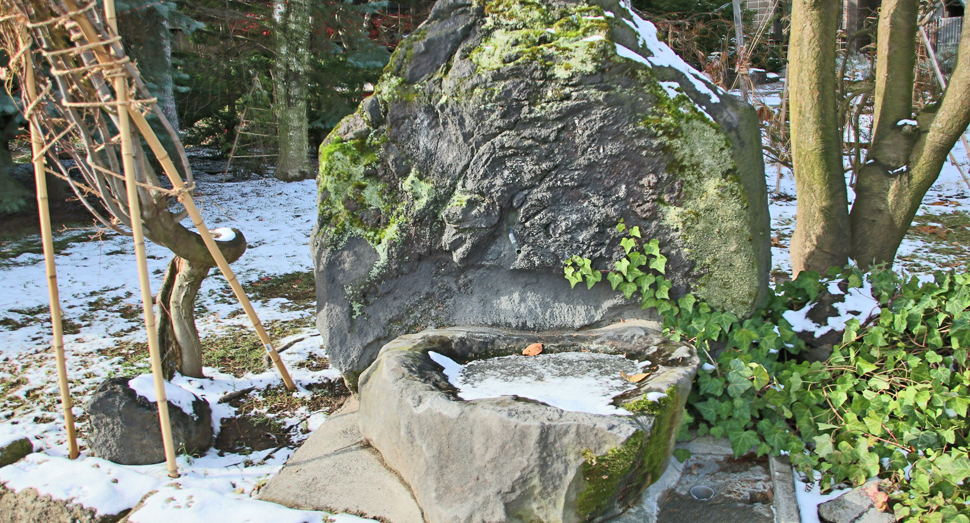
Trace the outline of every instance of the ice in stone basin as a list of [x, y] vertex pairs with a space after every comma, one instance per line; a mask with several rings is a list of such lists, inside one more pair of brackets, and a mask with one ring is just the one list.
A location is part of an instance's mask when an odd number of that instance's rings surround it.
[[564, 410], [609, 415], [629, 415], [630, 412], [611, 404], [614, 397], [637, 387], [634, 384], [622, 378], [620, 372], [632, 375], [649, 362], [638, 363], [619, 355], [577, 352], [548, 353], [535, 356], [514, 355], [473, 361], [462, 365], [439, 353], [429, 352], [431, 358], [444, 368], [444, 374], [452, 385], [459, 389], [459, 397], [468, 400], [513, 395], [540, 401]]

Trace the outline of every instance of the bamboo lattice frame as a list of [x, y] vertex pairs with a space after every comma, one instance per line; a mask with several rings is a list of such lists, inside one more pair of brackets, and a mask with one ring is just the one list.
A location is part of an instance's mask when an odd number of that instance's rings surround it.
[[[143, 226], [163, 228], [189, 215], [208, 251], [228, 281], [289, 390], [296, 388], [246, 295], [205, 224], [192, 198], [193, 184], [188, 160], [177, 134], [156, 105], [134, 65], [125, 54], [115, 25], [113, 0], [106, 1], [106, 21], [95, 8], [96, 1], [80, 6], [73, 0], [0, 0], [0, 43], [10, 58], [10, 82], [16, 79], [20, 84], [25, 116], [31, 124], [33, 159], [50, 289], [51, 307], [60, 384], [72, 458], [77, 456], [70, 397], [67, 388], [56, 281], [47, 204], [45, 173], [64, 179], [96, 219], [104, 225], [120, 233], [134, 236], [146, 325], [169, 473], [171, 477], [177, 477], [153, 310], [145, 258]], [[153, 112], [171, 139], [188, 183], [183, 178], [146, 119]], [[171, 188], [163, 188], [148, 159], [141, 140], [146, 143], [171, 183]], [[73, 178], [54, 153], [70, 154], [81, 177]], [[109, 219], [88, 203], [83, 196], [96, 194], [110, 214]], [[170, 211], [169, 198], [182, 202], [183, 210], [176, 212]], [[57, 171], [45, 168], [44, 155], [51, 156]]]

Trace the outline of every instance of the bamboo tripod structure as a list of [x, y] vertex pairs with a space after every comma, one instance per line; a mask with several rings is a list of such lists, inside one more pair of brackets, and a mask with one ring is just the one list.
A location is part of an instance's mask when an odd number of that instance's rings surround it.
[[[122, 233], [117, 221], [129, 225], [134, 239], [147, 335], [169, 477], [178, 477], [167, 406], [145, 251], [140, 199], [156, 205], [170, 195], [179, 199], [214, 261], [228, 281], [288, 389], [294, 391], [295, 386], [243, 289], [211, 234], [192, 198], [191, 172], [180, 143], [176, 143], [191, 185], [186, 186], [169, 155], [142, 112], [142, 107], [155, 112], [170, 134], [177, 137], [147, 92], [138, 72], [125, 55], [118, 34], [113, 0], [105, 1], [107, 28], [97, 25], [98, 17], [93, 12], [95, 1], [81, 7], [74, 1], [25, 4], [16, 0], [0, 0], [0, 22], [20, 26], [17, 42], [6, 41], [11, 66], [20, 80], [25, 98], [25, 114], [31, 123], [33, 154], [50, 290], [55, 350], [72, 458], [78, 456], [63, 351], [63, 342], [47, 201], [44, 156], [55, 144], [73, 155], [89, 186], [72, 180], [59, 162], [53, 162], [80, 197], [84, 191], [97, 193], [116, 220], [107, 221], [94, 208], [88, 207], [102, 223]], [[144, 173], [145, 158], [139, 141], [132, 137], [144, 139], [172, 184], [173, 190], [162, 189], [154, 175]], [[36, 42], [50, 65], [50, 79], [39, 94], [31, 47]], [[121, 150], [121, 165], [108, 153], [106, 161], [98, 155], [119, 143]], [[71, 138], [83, 144], [86, 157], [81, 157]], [[62, 97], [58, 100], [52, 96], [55, 84]], [[140, 160], [142, 168], [140, 176], [136, 179], [136, 164]], [[115, 137], [107, 123], [113, 123], [119, 133]], [[119, 203], [127, 200], [127, 217]], [[65, 27], [70, 36], [69, 40], [64, 38]], [[45, 128], [51, 135], [50, 141], [44, 134]], [[134, 121], [137, 133], [130, 127]], [[58, 38], [51, 37], [59, 29]]]

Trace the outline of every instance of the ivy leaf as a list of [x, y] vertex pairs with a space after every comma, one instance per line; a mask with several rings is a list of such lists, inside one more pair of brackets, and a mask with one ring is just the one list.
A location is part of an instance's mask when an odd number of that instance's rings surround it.
[[650, 255], [656, 256], [660, 255], [659, 244], [659, 240], [655, 239], [652, 239], [643, 246], [643, 250], [645, 254]]
[[752, 342], [758, 339], [757, 333], [748, 329], [741, 328], [731, 333], [730, 337], [736, 342], [739, 349], [745, 352], [749, 348]]
[[621, 219], [619, 223], [617, 224], [616, 229], [618, 232], [622, 232], [626, 230], [626, 226], [624, 222], [624, 219]]
[[641, 235], [640, 230], [638, 226], [635, 226], [631, 228], [629, 232], [630, 236], [636, 237], [637, 238], [641, 238]]
[[691, 453], [689, 449], [681, 448], [676, 448], [673, 452], [673, 456], [681, 463], [683, 463], [691, 457]]
[[704, 402], [695, 403], [694, 406], [705, 420], [712, 423], [712, 424], [716, 422], [718, 415], [718, 410], [720, 403], [716, 398], [710, 398]]
[[688, 293], [677, 301], [681, 309], [686, 311], [688, 314], [693, 315], [693, 307], [696, 302], [696, 298], [692, 294]]
[[627, 257], [629, 258], [630, 262], [630, 267], [638, 267], [644, 265], [647, 261], [647, 256], [646, 256], [639, 252], [634, 251], [629, 253]]
[[594, 270], [586, 274], [586, 281], [588, 289], [590, 289], [598, 282], [602, 280], [602, 272]]
[[656, 296], [660, 299], [669, 300], [669, 290], [671, 289], [672, 285], [671, 281], [661, 278], [660, 279], [659, 285], [656, 291]]
[[636, 246], [636, 241], [631, 238], [623, 238], [620, 242], [621, 246], [625, 249], [626, 254], [629, 254], [632, 249]]
[[834, 450], [832, 439], [830, 434], [823, 434], [813, 438], [815, 443], [815, 453], [819, 455], [823, 459], [832, 453]]
[[617, 270], [624, 276], [626, 276], [630, 263], [629, 259], [623, 258], [615, 263], [616, 272]]
[[571, 288], [575, 288], [575, 285], [581, 281], [582, 281], [582, 275], [572, 267], [566, 267], [564, 270], [566, 279], [570, 282]]
[[657, 254], [649, 263], [649, 268], [653, 269], [662, 274], [665, 274], [665, 269], [667, 258], [661, 254]]
[[761, 365], [757, 363], [750, 363], [749, 366], [752, 370], [754, 379], [753, 384], [755, 390], [760, 390], [767, 386], [770, 380], [767, 370]]
[[728, 435], [735, 457], [739, 457], [745, 454], [753, 447], [759, 444], [761, 440], [757, 432], [750, 430], [738, 430], [729, 430]]
[[637, 288], [636, 284], [629, 282], [623, 282], [618, 285], [618, 289], [622, 292], [627, 299], [630, 299]]
[[[656, 280], [656, 276], [649, 274], [643, 274], [633, 281], [644, 296], [648, 296], [648, 292]], [[650, 294], [651, 298], [654, 295]]]
[[611, 272], [607, 274], [607, 279], [611, 284], [613, 290], [616, 290], [618, 285], [624, 281], [624, 277], [620, 274], [616, 272]]
[[848, 288], [861, 288], [863, 284], [861, 276], [857, 272], [853, 271], [848, 278]]

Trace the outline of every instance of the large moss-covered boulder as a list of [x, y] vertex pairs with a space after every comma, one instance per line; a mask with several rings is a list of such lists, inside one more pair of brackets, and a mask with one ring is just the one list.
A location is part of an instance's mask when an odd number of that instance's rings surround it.
[[616, 223], [639, 226], [645, 238], [657, 238], [669, 259], [666, 276], [674, 282], [673, 295], [691, 291], [712, 305], [744, 316], [765, 296], [770, 263], [767, 202], [757, 121], [753, 109], [719, 90], [657, 40], [655, 27], [632, 12], [626, 0], [439, 0], [427, 21], [399, 46], [372, 96], [341, 123], [320, 147], [319, 218], [312, 240], [317, 275], [318, 323], [332, 362], [351, 383], [375, 358], [381, 346], [401, 334], [431, 326], [486, 325], [531, 330], [590, 327], [651, 314], [603, 285], [590, 290], [572, 290], [562, 274], [563, 261], [576, 254], [593, 259], [595, 268], [608, 269], [623, 255]]

